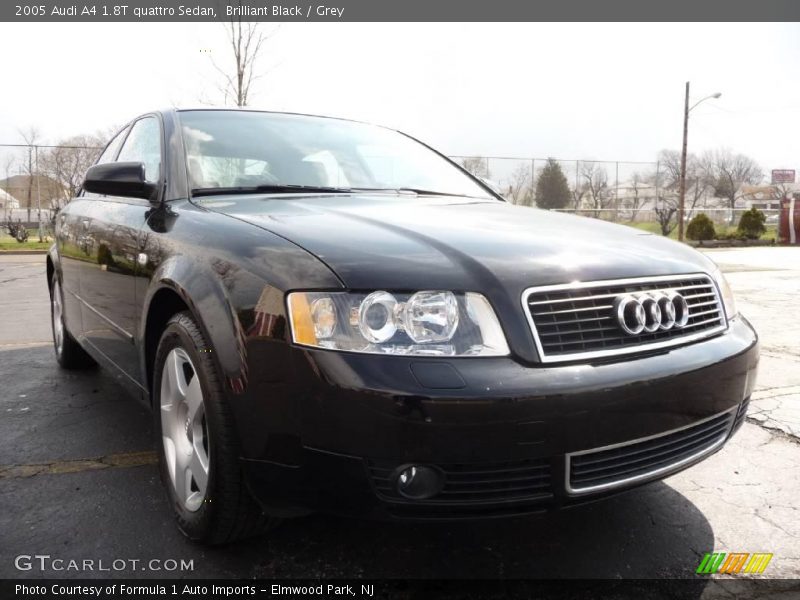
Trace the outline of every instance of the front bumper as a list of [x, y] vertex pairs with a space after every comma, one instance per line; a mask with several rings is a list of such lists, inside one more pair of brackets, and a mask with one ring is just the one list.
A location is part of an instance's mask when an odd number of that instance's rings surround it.
[[[285, 356], [274, 342], [250, 341], [249, 353], [252, 377], [246, 393], [234, 403], [243, 446], [243, 461], [252, 491], [274, 513], [322, 510], [343, 514], [403, 518], [456, 518], [522, 514], [587, 501], [663, 477], [694, 464], [719, 449], [745, 418], [742, 409], [753, 388], [758, 359], [757, 335], [744, 318], [736, 318], [725, 333], [711, 339], [651, 355], [580, 365], [527, 366], [508, 358], [434, 359], [350, 354], [283, 347]], [[444, 472], [447, 483], [441, 495], [427, 500], [409, 500], [396, 493], [393, 477], [401, 465], [430, 464]]]

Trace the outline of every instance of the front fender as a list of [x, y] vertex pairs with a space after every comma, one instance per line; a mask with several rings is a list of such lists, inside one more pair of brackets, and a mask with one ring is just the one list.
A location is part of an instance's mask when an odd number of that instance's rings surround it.
[[[163, 262], [153, 274], [143, 304], [143, 315], [150, 315], [152, 302], [162, 290], [168, 289], [178, 295], [192, 314], [210, 345], [209, 351], [213, 350], [213, 357], [229, 391], [235, 394], [241, 394], [247, 383], [247, 358], [242, 327], [229, 294], [215, 270], [208, 265], [185, 256], [174, 256]], [[146, 340], [148, 317], [140, 321], [140, 340]]]

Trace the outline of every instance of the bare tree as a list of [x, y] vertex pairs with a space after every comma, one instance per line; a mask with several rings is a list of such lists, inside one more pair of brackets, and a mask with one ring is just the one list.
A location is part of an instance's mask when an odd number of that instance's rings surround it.
[[[269, 32], [263, 32], [261, 23], [244, 21], [239, 17], [233, 19], [225, 25], [228, 41], [233, 54], [233, 71], [221, 67], [212, 59], [212, 65], [222, 75], [224, 82], [221, 88], [226, 105], [232, 98], [236, 106], [243, 107], [248, 105], [252, 83], [265, 74], [256, 72], [256, 66], [266, 42], [276, 32], [277, 28]], [[241, 0], [237, 3], [241, 8]]]
[[29, 126], [26, 130], [17, 130], [27, 146], [27, 150], [28, 154], [27, 159], [27, 163], [23, 165], [22, 169], [26, 176], [27, 180], [26, 202], [27, 206], [27, 221], [31, 222], [31, 209], [33, 192], [34, 176], [36, 175], [34, 167], [34, 147], [38, 144], [40, 137], [40, 131], [34, 126]]
[[[686, 211], [687, 218], [691, 217], [700, 201], [708, 198], [709, 194], [713, 192], [713, 171], [706, 156], [700, 158], [690, 153], [687, 157], [686, 168], [685, 201], [687, 206]], [[676, 195], [679, 193], [681, 160], [679, 151], [663, 150], [658, 154], [659, 172], [660, 177], [656, 187]]]
[[583, 203], [583, 199], [587, 192], [586, 188], [584, 184], [579, 184], [573, 187], [572, 193], [573, 201], [573, 206], [576, 211], [580, 209]]
[[664, 196], [660, 196], [656, 201], [656, 205], [654, 211], [661, 230], [662, 235], [667, 236], [674, 230], [677, 225], [677, 220], [674, 218], [678, 209], [678, 201], [676, 197], [672, 196], [668, 197]]
[[531, 206], [533, 199], [530, 168], [525, 164], [519, 164], [510, 175], [509, 180], [508, 190], [505, 196], [513, 204]]
[[488, 159], [480, 156], [474, 156], [472, 157], [465, 157], [461, 159], [461, 166], [475, 176], [484, 179], [489, 179], [491, 175], [490, 174]]
[[779, 203], [784, 199], [789, 199], [794, 191], [795, 189], [795, 184], [791, 183], [772, 183], [771, 188], [770, 201]]
[[104, 145], [105, 141], [101, 135], [81, 135], [65, 139], [60, 141], [57, 147], [50, 148], [40, 154], [40, 171], [59, 184], [61, 193], [50, 198], [51, 208], [58, 209], [72, 198], [76, 196], [83, 182], [85, 172], [94, 164]]
[[656, 194], [654, 210], [662, 235], [667, 236], [677, 227], [676, 215], [679, 201], [678, 194], [678, 189], [680, 177], [680, 155], [675, 161], [675, 151], [662, 150], [659, 154], [658, 168], [647, 177], [656, 190]]
[[763, 180], [764, 174], [760, 166], [751, 158], [742, 154], [735, 154], [726, 148], [704, 154], [703, 161], [707, 166], [713, 187], [715, 196], [725, 200], [730, 210], [730, 222], [733, 223], [737, 200], [743, 197], [742, 186], [759, 184]]
[[632, 174], [630, 180], [630, 188], [632, 192], [632, 195], [630, 199], [630, 208], [631, 212], [630, 219], [631, 222], [635, 221], [637, 215], [643, 206], [647, 201], [647, 199], [642, 197], [643, 188], [647, 185], [647, 177], [643, 174], [637, 171]]
[[582, 162], [580, 169], [580, 175], [587, 194], [593, 208], [598, 209], [606, 208], [609, 202], [610, 196], [608, 184], [608, 175], [604, 167], [594, 162]]

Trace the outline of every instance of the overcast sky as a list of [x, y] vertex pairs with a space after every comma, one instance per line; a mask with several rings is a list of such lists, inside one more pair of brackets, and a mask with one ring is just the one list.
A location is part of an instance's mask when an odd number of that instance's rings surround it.
[[[720, 91], [722, 98], [705, 102], [691, 113], [689, 145], [692, 152], [724, 146], [753, 157], [765, 168], [800, 168], [800, 24], [283, 24], [269, 42], [259, 67], [266, 73], [250, 94], [253, 107], [349, 117], [400, 128], [447, 153], [644, 161], [654, 160], [659, 149], [681, 147], [684, 81], [691, 80], [693, 100]], [[140, 112], [169, 105], [195, 105], [220, 99], [211, 56], [220, 64], [231, 63], [222, 24], [32, 24], [0, 24], [3, 86], [0, 95], [0, 142], [20, 142], [17, 130], [35, 124], [49, 142], [123, 123]]]

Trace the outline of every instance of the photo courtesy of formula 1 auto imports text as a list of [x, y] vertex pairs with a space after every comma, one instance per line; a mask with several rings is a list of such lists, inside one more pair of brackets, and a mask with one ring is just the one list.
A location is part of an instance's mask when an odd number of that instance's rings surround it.
[[704, 600], [800, 598], [800, 8], [784, 0], [633, 3], [623, 0], [437, 0], [190, 0], [183, 4], [157, 0], [18, 0], [0, 6], [0, 507], [0, 599], [425, 599]]

